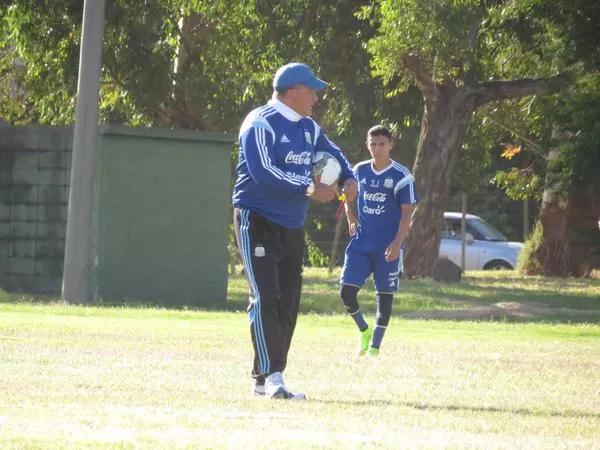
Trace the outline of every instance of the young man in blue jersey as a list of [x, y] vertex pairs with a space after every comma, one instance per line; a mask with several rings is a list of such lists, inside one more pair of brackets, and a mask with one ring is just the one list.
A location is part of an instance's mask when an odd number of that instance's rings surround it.
[[357, 185], [350, 165], [337, 146], [330, 141], [316, 122], [310, 117], [313, 105], [318, 101], [318, 92], [326, 87], [327, 83], [317, 78], [307, 64], [291, 63], [280, 68], [275, 75], [273, 82], [274, 93], [271, 101], [249, 113], [242, 124], [239, 137], [239, 157], [237, 167], [237, 178], [233, 189], [234, 221], [237, 241], [242, 257], [250, 292], [248, 312], [254, 356], [252, 376], [255, 380], [254, 394], [272, 398], [291, 399], [305, 399], [304, 394], [291, 394], [283, 380], [288, 354], [298, 315], [302, 281], [302, 268], [305, 245], [303, 228], [310, 198], [319, 202], [329, 202], [335, 198], [338, 188], [312, 180], [311, 173], [316, 151], [326, 151], [335, 156], [341, 164], [342, 174], [339, 187], [349, 200], [356, 197]]
[[[393, 145], [393, 139], [389, 130], [378, 124], [369, 130], [367, 136], [367, 146], [372, 158], [357, 164], [354, 168], [354, 174], [359, 183], [359, 190], [356, 203], [352, 201], [346, 201], [345, 208], [351, 238], [345, 252], [345, 259], [340, 280], [340, 294], [347, 311], [355, 322], [360, 332], [358, 354], [377, 356], [391, 315], [393, 294], [397, 289], [402, 268], [402, 245], [408, 233], [414, 204], [418, 202], [414, 179], [409, 169], [391, 159], [390, 155]], [[376, 292], [377, 310], [374, 331], [369, 327], [359, 307], [358, 292], [366, 280], [372, 273]]]

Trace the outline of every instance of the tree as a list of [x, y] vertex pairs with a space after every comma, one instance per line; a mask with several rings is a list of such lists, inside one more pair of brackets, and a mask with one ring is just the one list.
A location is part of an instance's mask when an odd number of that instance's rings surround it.
[[[273, 72], [282, 64], [295, 60], [309, 63], [331, 85], [315, 111], [320, 123], [342, 146], [353, 162], [366, 157], [363, 143], [366, 130], [377, 121], [384, 121], [398, 134], [404, 135], [398, 146], [398, 153], [417, 128], [421, 100], [413, 88], [403, 95], [388, 96], [380, 81], [372, 77], [365, 42], [375, 34], [374, 26], [356, 17], [357, 11], [369, 1], [336, 0], [327, 2], [313, 0], [249, 0], [245, 1], [147, 0], [141, 9], [137, 0], [116, 0], [107, 2], [100, 111], [102, 123], [185, 128], [236, 132], [244, 115], [252, 108], [270, 98]], [[12, 123], [68, 124], [73, 123], [83, 2], [71, 0], [15, 0], [0, 6], [0, 72], [15, 80], [21, 96], [0, 98], [0, 115]], [[334, 209], [322, 217], [312, 216], [307, 228], [316, 235], [333, 226]], [[398, 158], [412, 163], [412, 155], [402, 153]]]
[[430, 276], [437, 259], [441, 234], [443, 214], [460, 150], [466, 139], [472, 115], [479, 108], [490, 103], [544, 93], [561, 85], [562, 80], [540, 62], [553, 57], [556, 51], [548, 24], [532, 15], [531, 5], [524, 1], [519, 2], [474, 0], [381, 0], [375, 5], [364, 8], [362, 17], [368, 18], [378, 25], [379, 34], [370, 41], [369, 48], [372, 53], [374, 73], [396, 90], [415, 84], [423, 95], [424, 105], [416, 160], [413, 170], [421, 200], [414, 212], [411, 231], [407, 243], [405, 267], [409, 276]]
[[600, 28], [600, 5], [596, 2], [553, 0], [530, 1], [534, 15], [552, 24], [554, 44], [558, 50], [554, 59], [548, 62], [548, 67], [571, 65], [578, 80], [561, 94], [542, 97], [512, 106], [512, 113], [506, 108], [498, 108], [493, 114], [503, 116], [495, 123], [501, 123], [512, 139], [530, 155], [531, 164], [524, 169], [499, 174], [495, 179], [514, 197], [528, 190], [527, 185], [532, 186], [531, 181], [542, 181], [535, 193], [542, 198], [539, 220], [533, 236], [528, 241], [520, 262], [520, 268], [528, 273], [550, 276], [585, 276], [599, 263], [600, 241], [597, 222], [600, 217], [599, 185], [600, 173], [598, 166], [600, 151], [597, 146], [597, 112], [600, 100], [598, 76], [592, 72], [600, 68], [600, 52], [597, 45]]
[[528, 260], [523, 263], [523, 267], [528, 273], [541, 274], [548, 276], [587, 276], [593, 268], [600, 264], [600, 234], [598, 225], [600, 218], [600, 149], [598, 145], [600, 138], [600, 75], [584, 75], [570, 88], [567, 95], [553, 95], [542, 99], [540, 108], [544, 110], [543, 120], [550, 131], [546, 134], [550, 150], [544, 159], [543, 171], [545, 179], [543, 197], [537, 230], [539, 235], [532, 239]]
[[[600, 150], [598, 146], [598, 114], [600, 110], [600, 78], [597, 73], [587, 74], [581, 69], [580, 80], [563, 96], [552, 96], [547, 101], [547, 120], [552, 122], [553, 136], [551, 156], [547, 169], [547, 182], [538, 227], [542, 238], [529, 259], [536, 261], [541, 273], [548, 275], [564, 275], [587, 276], [593, 267], [600, 265]], [[545, 2], [540, 0], [535, 2], [535, 8], [556, 25], [559, 36], [565, 44], [564, 60], [590, 71], [597, 71], [600, 67], [600, 6], [597, 2], [553, 0]]]
[[[323, 3], [315, 0], [291, 1], [251, 0], [247, 1], [147, 0], [141, 9], [135, 0], [107, 1], [101, 97], [101, 120], [108, 123], [167, 126], [224, 131], [237, 129], [240, 120], [254, 105], [270, 97], [273, 72], [282, 64], [294, 60], [307, 62], [332, 84], [317, 113], [323, 121], [337, 132], [350, 133], [363, 129], [365, 120], [371, 121], [377, 104], [383, 99], [383, 91], [371, 76], [368, 65], [369, 56], [363, 44], [375, 33], [372, 25], [356, 18], [356, 10], [369, 2], [340, 0]], [[73, 122], [83, 3], [75, 0], [15, 0], [0, 5], [0, 69], [5, 76], [11, 74], [21, 90], [27, 92], [26, 107], [20, 107], [16, 98], [12, 105], [13, 113], [7, 106], [0, 111], [10, 122], [64, 124]]]

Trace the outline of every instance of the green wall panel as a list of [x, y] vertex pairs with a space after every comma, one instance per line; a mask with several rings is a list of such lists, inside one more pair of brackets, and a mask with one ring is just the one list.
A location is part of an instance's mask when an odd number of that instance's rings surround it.
[[95, 212], [97, 224], [96, 251], [96, 296], [107, 299], [124, 298], [147, 301], [168, 305], [200, 306], [226, 300], [228, 254], [227, 252], [230, 194], [230, 153], [232, 138], [225, 135], [151, 129], [112, 128], [105, 129], [102, 136], [102, 154]]

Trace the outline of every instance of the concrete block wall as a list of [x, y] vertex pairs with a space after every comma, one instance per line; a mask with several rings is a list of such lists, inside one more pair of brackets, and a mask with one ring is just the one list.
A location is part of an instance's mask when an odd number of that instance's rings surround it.
[[72, 127], [36, 127], [35, 132], [28, 128], [0, 127], [0, 287], [8, 290], [55, 294], [60, 292], [65, 239], [72, 140]]
[[[223, 134], [176, 130], [118, 127], [111, 126], [99, 128], [98, 162], [94, 180], [92, 279], [90, 285], [96, 299], [141, 301], [151, 304], [200, 306], [226, 300], [228, 227], [230, 220], [230, 154], [233, 138]], [[61, 290], [71, 162], [72, 128], [40, 127], [0, 127], [0, 289], [59, 295]]]

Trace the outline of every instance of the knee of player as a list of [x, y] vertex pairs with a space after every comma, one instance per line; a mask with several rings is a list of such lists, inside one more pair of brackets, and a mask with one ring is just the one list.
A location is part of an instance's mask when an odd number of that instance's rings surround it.
[[359, 287], [342, 284], [340, 287], [340, 295], [346, 308], [347, 312], [351, 314], [358, 311], [359, 307], [357, 298]]
[[376, 325], [386, 327], [389, 323], [391, 315], [392, 309], [393, 294], [387, 293], [376, 293], [377, 307]]

